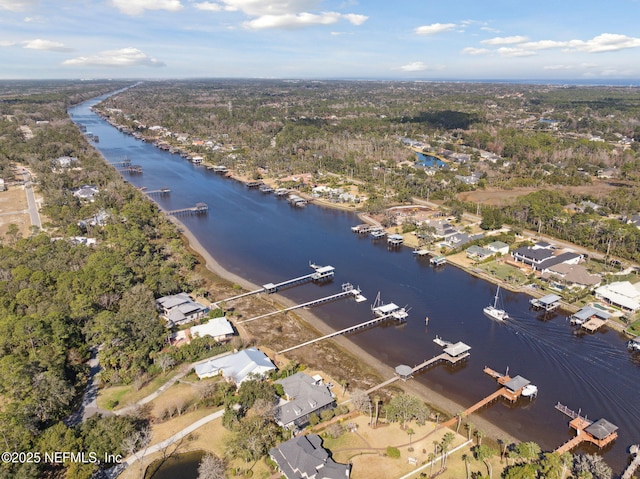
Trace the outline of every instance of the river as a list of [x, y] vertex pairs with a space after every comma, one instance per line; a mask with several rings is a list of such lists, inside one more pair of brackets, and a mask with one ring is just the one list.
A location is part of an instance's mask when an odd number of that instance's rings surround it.
[[[73, 120], [100, 137], [96, 147], [110, 163], [127, 158], [143, 167], [143, 174], [126, 176], [132, 184], [152, 190], [170, 187], [170, 196], [153, 198], [166, 210], [185, 208], [204, 201], [210, 207], [207, 215], [184, 217], [180, 219], [224, 268], [257, 284], [273, 283], [309, 273], [308, 261], [336, 267], [336, 281], [321, 288], [311, 284], [288, 289], [282, 294], [299, 303], [338, 292], [343, 281], [357, 285], [371, 301], [379, 291], [384, 301], [411, 307], [406, 325], [377, 327], [348, 336], [352, 341], [393, 367], [399, 364], [415, 365], [442, 352], [432, 341], [436, 335], [451, 341], [463, 341], [472, 347], [470, 360], [454, 368], [438, 365], [415, 379], [467, 407], [496, 390], [496, 382], [482, 372], [485, 366], [523, 376], [539, 387], [538, 397], [530, 402], [521, 400], [515, 406], [500, 401], [477, 413], [516, 437], [538, 442], [544, 450], [553, 450], [573, 435], [568, 428], [568, 418], [553, 408], [558, 401], [594, 420], [604, 417], [619, 427], [619, 438], [602, 453], [617, 472], [626, 465], [628, 446], [640, 442], [640, 410], [637, 405], [640, 389], [640, 361], [626, 350], [624, 339], [617, 332], [606, 328], [593, 335], [577, 335], [564, 316], [554, 314], [544, 318], [529, 309], [529, 296], [501, 291], [504, 307], [514, 319], [501, 324], [484, 317], [482, 308], [493, 301], [495, 286], [451, 266], [434, 270], [427, 260], [414, 257], [408, 247], [390, 251], [385, 244], [355, 235], [349, 228], [359, 222], [354, 213], [316, 207], [292, 208], [287, 202], [242, 185], [118, 131], [88, 109], [103, 97], [69, 109]], [[367, 304], [345, 300], [314, 308], [313, 313], [337, 330], [372, 318]], [[594, 452], [584, 447], [571, 452]], [[427, 329], [424, 322], [425, 315], [431, 318]]]

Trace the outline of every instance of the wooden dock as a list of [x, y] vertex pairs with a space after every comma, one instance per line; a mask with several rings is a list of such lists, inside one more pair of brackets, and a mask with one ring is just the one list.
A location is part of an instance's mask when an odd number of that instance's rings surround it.
[[237, 322], [241, 324], [264, 318], [281, 313], [284, 313], [298, 309], [304, 308], [308, 308], [334, 301], [351, 296], [355, 298], [356, 302], [361, 302], [367, 299], [359, 293], [361, 293], [360, 289], [354, 287], [349, 283], [342, 284], [342, 292], [332, 295], [314, 300], [301, 304], [264, 314]]
[[570, 418], [569, 426], [576, 431], [576, 436], [563, 444], [553, 452], [560, 454], [569, 451], [578, 445], [583, 442], [589, 442], [601, 448], [605, 447], [617, 438], [617, 427], [605, 419], [600, 419], [595, 422], [589, 420], [581, 415], [580, 411], [576, 412], [564, 405], [558, 402], [555, 408]]
[[304, 283], [308, 281], [321, 282], [331, 280], [335, 273], [335, 268], [331, 266], [321, 266], [311, 263], [310, 262], [310, 267], [314, 269], [314, 273], [309, 274], [283, 281], [277, 284], [271, 283], [267, 283], [260, 288], [252, 291], [247, 292], [228, 298], [217, 301], [214, 304], [217, 308], [220, 303], [232, 301], [249, 296], [265, 292], [269, 294], [275, 293], [280, 289]]
[[171, 190], [167, 187], [163, 188], [162, 188], [155, 190], [145, 191], [146, 194], [152, 196], [154, 195], [159, 196], [166, 196], [170, 194]]
[[379, 316], [371, 320], [348, 327], [343, 329], [323, 336], [282, 350], [276, 353], [279, 355], [321, 341], [342, 335], [345, 335], [356, 331], [374, 326], [388, 319], [394, 319], [398, 321], [394, 314], [393, 313], [383, 316]]
[[593, 317], [581, 325], [582, 329], [583, 329], [591, 333], [595, 332], [596, 331], [607, 323], [607, 321], [608, 320], [595, 317]]
[[130, 165], [122, 168], [118, 168], [118, 171], [122, 173], [135, 174], [142, 174], [143, 172], [142, 166], [138, 165]]
[[206, 214], [208, 211], [208, 205], [205, 203], [196, 203], [196, 205], [192, 207], [175, 210], [167, 211], [166, 214], [175, 216], [186, 215], [190, 215], [197, 214], [195, 215]]

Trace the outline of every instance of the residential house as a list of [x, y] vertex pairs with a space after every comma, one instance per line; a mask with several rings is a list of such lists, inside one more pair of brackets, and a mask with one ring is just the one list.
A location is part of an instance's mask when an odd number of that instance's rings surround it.
[[72, 166], [74, 164], [78, 162], [78, 158], [76, 157], [66, 156], [62, 156], [53, 160], [54, 164], [61, 168], [68, 168]]
[[167, 322], [168, 327], [185, 324], [194, 321], [203, 317], [208, 313], [209, 309], [205, 306], [195, 301], [186, 293], [183, 292], [178, 294], [163, 297], [156, 299], [156, 306], [162, 316]]
[[281, 384], [284, 390], [285, 398], [278, 406], [275, 414], [276, 422], [282, 427], [295, 430], [304, 428], [309, 422], [309, 416], [315, 413], [319, 415], [321, 411], [335, 407], [335, 401], [334, 396], [326, 385], [322, 383], [322, 380], [310, 376], [302, 372], [299, 372], [291, 376], [276, 381], [277, 384]]
[[551, 249], [528, 247], [520, 247], [512, 252], [512, 256], [516, 262], [521, 262], [535, 269], [540, 264], [544, 261], [554, 256]]
[[489, 250], [497, 254], [506, 255], [509, 253], [509, 245], [506, 243], [499, 241], [495, 241], [488, 244], [487, 247]]
[[590, 274], [584, 266], [577, 264], [560, 263], [554, 265], [548, 266], [542, 275], [542, 279], [555, 283], [560, 286], [565, 286], [570, 288], [591, 288], [598, 287], [603, 279], [598, 275]]
[[634, 312], [640, 309], [640, 283], [633, 284], [628, 281], [623, 281], [621, 282], [616, 282], [601, 286], [595, 289], [594, 293], [597, 299], [603, 300], [607, 303], [615, 306], [627, 311]]
[[238, 387], [245, 381], [257, 378], [262, 378], [271, 371], [277, 370], [275, 366], [265, 354], [256, 348], [249, 348], [233, 354], [212, 359], [196, 365], [194, 369], [198, 377], [202, 379], [216, 376], [221, 374], [228, 381], [233, 383]]
[[486, 248], [481, 247], [476, 245], [472, 245], [466, 249], [466, 256], [473, 259], [478, 261], [482, 261], [487, 259], [491, 257], [496, 253]]
[[190, 327], [190, 333], [192, 337], [203, 337], [207, 336], [212, 337], [215, 341], [222, 342], [230, 340], [234, 335], [234, 329], [230, 322], [224, 317], [210, 318], [209, 321], [203, 324]]
[[332, 459], [327, 450], [322, 447], [322, 439], [316, 433], [295, 437], [273, 448], [269, 452], [271, 459], [277, 464], [280, 471], [286, 479], [348, 479], [350, 475], [351, 465], [337, 463]]
[[93, 185], [84, 185], [80, 187], [73, 190], [72, 194], [82, 200], [86, 200], [92, 202], [95, 200], [95, 196], [100, 192], [97, 187]]
[[627, 224], [632, 224], [638, 228], [640, 228], [640, 214], [637, 214], [630, 216], [626, 221]]

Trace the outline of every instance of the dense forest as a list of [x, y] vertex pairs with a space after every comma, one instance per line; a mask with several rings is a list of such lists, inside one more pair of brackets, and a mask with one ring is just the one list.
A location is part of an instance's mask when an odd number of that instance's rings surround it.
[[[45, 202], [41, 212], [46, 218], [46, 230], [23, 237], [13, 228], [2, 239], [0, 255], [0, 439], [7, 451], [89, 451], [126, 454], [125, 448], [147, 425], [147, 417], [96, 417], [76, 427], [63, 423], [77, 405], [87, 381], [88, 371], [86, 364], [90, 347], [100, 345], [101, 381], [114, 384], [140, 381], [155, 368], [154, 357], [164, 344], [165, 328], [155, 309], [155, 297], [180, 291], [187, 286], [195, 258], [187, 252], [174, 226], [160, 215], [156, 206], [131, 186], [93, 150], [65, 113], [72, 102], [86, 99], [122, 86], [116, 83], [83, 83], [75, 86], [55, 84], [48, 85], [17, 85], [0, 91], [0, 161], [3, 177], [12, 179], [12, 168], [20, 164], [32, 172]], [[42, 477], [48, 471], [43, 464], [4, 464], [0, 465], [1, 477]], [[100, 191], [93, 202], [83, 201], [71, 194], [71, 189], [86, 184], [95, 185]], [[87, 478], [94, 471], [97, 464], [68, 464], [67, 478]], [[53, 160], [61, 156], [78, 157], [78, 165], [73, 168], [59, 168]], [[89, 246], [69, 240], [82, 235], [97, 239], [96, 246]], [[22, 125], [30, 126], [34, 137], [27, 140], [20, 129]], [[106, 219], [97, 224], [82, 221], [100, 214]]]
[[[492, 218], [484, 224], [498, 227], [503, 224], [535, 230], [624, 258], [638, 260], [639, 236], [636, 226], [626, 224], [626, 220], [640, 211], [640, 191], [637, 187], [640, 157], [640, 92], [637, 88], [475, 84], [373, 82], [247, 81], [194, 81], [145, 83], [107, 100], [98, 108], [115, 122], [154, 139], [153, 126], [160, 126], [173, 133], [160, 139], [182, 147], [176, 137], [188, 138], [189, 149], [202, 155], [212, 163], [225, 165], [242, 174], [259, 178], [263, 174], [277, 178], [308, 172], [318, 178], [335, 175], [357, 182], [368, 197], [367, 209], [375, 214], [391, 204], [408, 203], [415, 197], [444, 201], [455, 214], [477, 211], [479, 205], [460, 202], [458, 194], [475, 189], [509, 189], [525, 187], [551, 191], [523, 196], [506, 208], [483, 207], [484, 213]], [[437, 169], [416, 168], [416, 156], [399, 141], [402, 137], [418, 140], [435, 152], [450, 151], [468, 155], [469, 160]], [[565, 206], [586, 201], [596, 202], [601, 208], [573, 214]], [[592, 186], [600, 183], [607, 187], [596, 196], [578, 191], [568, 192], [568, 187]], [[597, 177], [606, 169], [614, 171], [615, 179], [602, 181]], [[493, 163], [480, 158], [480, 151], [498, 155], [499, 159]], [[207, 139], [219, 146], [211, 150], [192, 142]], [[480, 179], [473, 185], [457, 178], [475, 174]]]

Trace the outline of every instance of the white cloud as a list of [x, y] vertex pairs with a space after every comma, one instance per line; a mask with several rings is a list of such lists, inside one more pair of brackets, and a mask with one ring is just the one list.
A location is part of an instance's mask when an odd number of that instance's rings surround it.
[[111, 0], [111, 3], [122, 12], [129, 15], [138, 15], [142, 14], [147, 10], [158, 10], [177, 11], [183, 8], [183, 6], [179, 0]]
[[551, 40], [540, 40], [542, 41], [520, 43], [518, 46], [520, 48], [532, 50], [537, 50], [557, 48], [563, 47], [567, 45], [567, 42], [563, 42]]
[[37, 39], [31, 40], [22, 42], [25, 48], [30, 49], [50, 51], [63, 52], [68, 52], [73, 51], [73, 48], [65, 47], [63, 43], [58, 42], [49, 40]]
[[501, 55], [507, 57], [523, 57], [537, 55], [534, 51], [518, 48], [506, 47], [501, 47], [496, 51]]
[[354, 25], [359, 26], [363, 24], [368, 18], [368, 16], [357, 14], [343, 14], [342, 17]]
[[0, 10], [7, 10], [15, 12], [23, 11], [31, 8], [38, 4], [40, 0], [0, 0]]
[[617, 34], [604, 33], [586, 41], [578, 40], [572, 40], [567, 42], [568, 48], [593, 53], [598, 53], [616, 51], [624, 49], [640, 47], [640, 38], [629, 37], [625, 35]]
[[334, 24], [343, 19], [355, 25], [361, 25], [368, 17], [360, 15], [348, 14], [347, 15], [334, 12], [324, 12], [320, 14], [315, 14], [304, 12], [297, 14], [271, 15], [264, 15], [244, 23], [245, 27], [252, 29], [268, 29], [272, 28], [289, 29], [296, 29], [318, 25], [329, 25]]
[[400, 70], [407, 72], [416, 72], [425, 71], [429, 69], [428, 65], [423, 62], [419, 61], [416, 61], [399, 67]]
[[199, 10], [206, 11], [215, 11], [213, 12], [221, 11], [223, 10], [223, 6], [219, 4], [210, 2], [200, 2], [202, 3], [198, 3], [194, 4], [194, 7]]
[[16, 45], [16, 42], [2, 40], [1, 42], [0, 40], [0, 47], [8, 47]]
[[463, 54], [474, 55], [483, 55], [491, 53], [491, 50], [483, 48], [466, 47], [462, 51]]
[[439, 23], [417, 27], [414, 32], [419, 35], [431, 35], [448, 31], [453, 29], [457, 27], [457, 25], [452, 23], [443, 24]]
[[118, 67], [126, 67], [145, 66], [158, 67], [165, 66], [163, 63], [147, 55], [138, 49], [131, 47], [117, 50], [105, 51], [99, 53], [99, 54], [87, 57], [78, 57], [64, 61], [62, 65], [79, 66], [95, 66]]
[[548, 65], [543, 67], [544, 70], [571, 70], [575, 68], [575, 66], [571, 65], [566, 65], [558, 64], [556, 65]]
[[525, 42], [529, 39], [524, 36], [509, 36], [507, 37], [496, 37], [489, 39], [480, 41], [482, 44], [491, 45], [503, 45], [516, 44]]
[[241, 11], [247, 15], [260, 17], [263, 16], [275, 16], [291, 14], [296, 14], [316, 9], [320, 4], [320, 0], [221, 0], [226, 6], [234, 8]]

